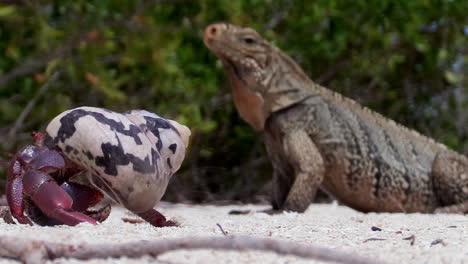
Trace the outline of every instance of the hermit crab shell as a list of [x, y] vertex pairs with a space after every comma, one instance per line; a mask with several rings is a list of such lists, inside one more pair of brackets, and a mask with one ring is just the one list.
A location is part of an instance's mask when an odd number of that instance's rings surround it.
[[142, 110], [135, 110], [125, 113], [118, 113], [103, 108], [87, 107], [79, 107], [62, 113], [53, 119], [46, 128], [49, 143], [58, 146], [69, 159], [86, 169], [90, 182], [116, 201], [120, 203], [128, 209], [137, 213], [146, 211], [154, 207], [164, 194], [170, 178], [182, 163], [190, 134], [190, 129], [173, 121], [164, 119], [155, 114]]

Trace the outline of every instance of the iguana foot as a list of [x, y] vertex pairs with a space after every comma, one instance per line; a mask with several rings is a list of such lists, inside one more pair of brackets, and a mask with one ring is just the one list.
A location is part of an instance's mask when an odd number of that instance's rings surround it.
[[432, 171], [434, 191], [441, 206], [434, 211], [437, 213], [468, 213], [468, 159], [461, 156], [441, 155], [437, 155], [432, 166]]
[[458, 204], [453, 205], [444, 207], [440, 207], [435, 210], [434, 213], [453, 214], [468, 214], [468, 201], [465, 201], [465, 202]]

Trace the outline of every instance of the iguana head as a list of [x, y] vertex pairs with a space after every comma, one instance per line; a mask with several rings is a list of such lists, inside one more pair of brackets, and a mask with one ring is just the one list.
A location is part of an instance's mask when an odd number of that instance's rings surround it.
[[[204, 43], [223, 63], [225, 71], [231, 83], [237, 108], [244, 119], [259, 130], [263, 129], [263, 123], [270, 113], [286, 108], [304, 99], [308, 95], [304, 88], [309, 79], [295, 62], [282, 52], [260, 36], [255, 30], [223, 23], [209, 25], [204, 31]], [[237, 99], [245, 102], [236, 101], [236, 92], [242, 95]], [[250, 98], [252, 102], [246, 105], [245, 98]], [[255, 127], [253, 120], [262, 127]]]

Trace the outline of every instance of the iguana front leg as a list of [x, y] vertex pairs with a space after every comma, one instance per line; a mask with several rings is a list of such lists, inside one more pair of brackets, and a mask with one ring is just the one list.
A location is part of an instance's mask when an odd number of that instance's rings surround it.
[[441, 154], [436, 156], [432, 166], [432, 175], [434, 191], [442, 207], [436, 208], [435, 213], [468, 213], [468, 159], [459, 155]]
[[283, 205], [283, 210], [290, 211], [304, 212], [313, 201], [317, 190], [324, 178], [325, 168], [323, 159], [318, 149], [309, 136], [305, 131], [299, 130], [287, 133], [283, 140], [283, 146], [290, 163], [293, 167], [295, 175], [295, 179]]

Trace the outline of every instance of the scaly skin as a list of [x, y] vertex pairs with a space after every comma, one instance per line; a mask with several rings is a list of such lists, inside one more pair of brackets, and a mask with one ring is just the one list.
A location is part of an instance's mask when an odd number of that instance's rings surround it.
[[322, 188], [346, 205], [364, 212], [425, 212], [468, 213], [468, 158], [414, 131], [400, 125], [362, 106], [350, 99], [342, 96], [311, 81], [298, 65], [280, 50], [272, 46], [252, 29], [228, 24], [214, 24], [207, 27], [204, 34], [204, 43], [222, 62], [233, 91], [235, 104], [242, 118], [258, 131], [263, 131], [266, 146], [274, 168], [273, 183], [273, 208], [277, 209], [302, 212], [308, 208], [318, 188]]

